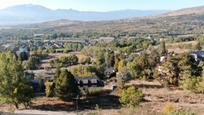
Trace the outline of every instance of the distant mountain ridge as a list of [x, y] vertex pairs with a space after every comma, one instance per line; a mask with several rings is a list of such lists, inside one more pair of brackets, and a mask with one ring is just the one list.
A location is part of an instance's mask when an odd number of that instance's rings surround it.
[[165, 10], [150, 10], [146, 11], [138, 10], [122, 10], [116, 11], [102, 12], [84, 11], [80, 11], [69, 9], [62, 9], [52, 10], [42, 6], [36, 5], [28, 4], [26, 5], [19, 5], [0, 10], [0, 25], [15, 24], [26, 24], [43, 22], [56, 20], [65, 19], [73, 20], [86, 21], [92, 21], [117, 20], [121, 19], [137, 17], [150, 16], [157, 15], [159, 14], [169, 12]]
[[186, 8], [178, 10], [165, 13], [161, 15], [158, 16], [164, 17], [169, 16], [173, 16], [188, 15], [204, 15], [204, 6], [198, 6], [200, 7], [196, 7]]

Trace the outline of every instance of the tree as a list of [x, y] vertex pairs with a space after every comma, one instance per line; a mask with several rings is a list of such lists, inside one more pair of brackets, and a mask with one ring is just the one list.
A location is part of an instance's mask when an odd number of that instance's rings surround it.
[[20, 52], [19, 57], [20, 62], [21, 61], [28, 60], [28, 56], [29, 57], [27, 52]]
[[146, 54], [139, 56], [134, 59], [133, 62], [129, 62], [128, 65], [128, 70], [129, 70], [132, 77], [135, 78], [140, 78], [144, 77], [147, 78], [149, 76], [148, 71], [150, 68], [151, 70], [148, 60], [148, 55]]
[[148, 41], [144, 41], [142, 44], [142, 48], [145, 49], [147, 49], [149, 46], [150, 45]]
[[201, 43], [199, 41], [194, 47], [193, 49], [196, 50], [202, 50]]
[[50, 64], [52, 67], [64, 67], [68, 66], [75, 65], [78, 63], [78, 57], [75, 55], [71, 55], [66, 57], [64, 56], [63, 56], [51, 61]]
[[181, 74], [181, 77], [185, 74], [189, 76], [189, 77], [194, 76], [202, 76], [202, 66], [198, 65], [200, 64], [196, 62], [192, 56], [188, 56], [187, 54], [182, 54], [184, 55], [180, 55], [179, 60], [180, 60], [179, 63], [179, 67], [181, 71], [180, 76]]
[[148, 59], [150, 66], [154, 68], [155, 66], [156, 68], [156, 66], [160, 61], [160, 57], [159, 52], [155, 49], [153, 48], [149, 51], [151, 51], [151, 54], [150, 54]]
[[96, 65], [100, 66], [104, 65], [106, 60], [105, 60], [104, 56], [104, 52], [98, 52], [97, 56], [96, 57]]
[[15, 88], [14, 92], [13, 92], [15, 97], [12, 98], [17, 101], [15, 103], [16, 108], [18, 108], [18, 104], [21, 104], [22, 103], [25, 107], [26, 108], [31, 105], [31, 100], [34, 96], [34, 91], [31, 85], [28, 81], [24, 80], [26, 81], [24, 81], [21, 83], [19, 83], [19, 86]]
[[166, 86], [171, 85], [176, 85], [177, 87], [179, 80], [179, 76], [180, 68], [178, 66], [178, 59], [175, 59], [171, 57], [169, 57], [169, 59], [164, 63], [160, 66], [158, 67], [160, 68], [157, 76], [159, 80], [162, 84]]
[[106, 50], [105, 57], [105, 61], [107, 66], [109, 67], [113, 67], [115, 63], [115, 60], [114, 51], [108, 50], [107, 52]]
[[124, 88], [125, 84], [126, 81], [130, 79], [130, 76], [126, 67], [125, 67], [122, 69], [118, 72], [117, 72], [116, 76], [117, 82], [117, 87], [120, 89]]
[[53, 81], [47, 80], [45, 83], [45, 92], [47, 97], [53, 97], [54, 95], [54, 87], [55, 85]]
[[40, 62], [40, 58], [36, 56], [31, 56], [27, 62], [26, 61], [25, 68], [28, 69], [33, 70], [37, 69], [37, 67]]
[[12, 103], [18, 108], [21, 103], [25, 105], [26, 108], [30, 103], [31, 100], [34, 95], [33, 94], [33, 89], [32, 87], [27, 80], [24, 75], [22, 66], [21, 65], [21, 64], [12, 53], [1, 53], [0, 56], [0, 67], [1, 65], [0, 72], [0, 97], [4, 98], [6, 101]]
[[164, 40], [161, 41], [161, 47], [160, 45], [161, 49], [161, 55], [164, 55], [162, 56], [167, 55], [168, 51], [167, 53], [166, 45]]
[[134, 86], [133, 86], [123, 89], [120, 95], [120, 102], [125, 106], [129, 107], [133, 107], [138, 106], [138, 105], [143, 99], [144, 95], [141, 90], [140, 90], [136, 87]]
[[204, 92], [204, 86], [203, 82], [204, 83], [202, 78], [203, 74], [203, 72], [202, 63], [201, 65], [194, 60], [193, 57], [186, 55], [182, 55], [181, 54], [179, 63], [180, 71], [181, 71], [180, 74], [180, 86], [185, 89], [190, 90], [194, 92], [200, 93], [198, 92]]
[[122, 69], [126, 66], [126, 62], [124, 60], [120, 60], [118, 63], [117, 71], [118, 70], [119, 71], [124, 70]]
[[58, 76], [56, 76], [55, 85], [55, 92], [56, 96], [61, 98], [62, 99], [66, 100], [74, 97], [78, 94], [79, 89], [78, 88], [77, 83], [74, 77], [71, 72], [70, 72], [66, 70], [62, 70], [60, 73], [56, 73], [60, 75]]

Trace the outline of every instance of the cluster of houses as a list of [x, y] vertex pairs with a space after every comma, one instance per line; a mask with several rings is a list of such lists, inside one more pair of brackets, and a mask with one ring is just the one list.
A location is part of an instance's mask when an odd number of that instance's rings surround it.
[[[57, 69], [53, 68], [49, 70], [44, 69], [34, 70], [26, 70], [25, 73], [26, 71], [26, 75], [28, 79], [28, 80], [32, 82], [34, 89], [37, 92], [41, 92], [45, 90], [45, 84], [44, 86], [45, 81], [49, 80], [50, 79], [55, 77], [55, 74], [54, 74], [56, 70]], [[75, 76], [75, 78], [77, 81], [77, 83], [80, 88], [87, 87], [104, 87], [104, 83], [102, 79], [96, 75], [91, 75], [93, 76], [79, 76], [81, 77]], [[109, 67], [105, 68], [104, 74], [106, 75], [106, 78], [110, 78], [116, 75], [116, 72], [114, 68], [112, 67]], [[62, 67], [61, 69], [63, 69]]]
[[52, 46], [60, 48], [64, 46], [66, 42], [67, 43], [78, 43], [84, 45], [92, 45], [96, 43], [109, 43], [115, 40], [117, 38], [113, 37], [101, 37], [98, 39], [73, 39], [57, 40], [19, 40], [21, 41], [11, 40], [6, 41], [0, 45], [6, 49], [9, 49], [13, 51], [18, 51], [19, 47], [25, 46], [31, 48], [32, 46], [41, 47], [46, 47], [44, 48]]
[[[195, 50], [197, 51], [191, 51], [189, 54], [190, 57], [191, 55], [193, 59], [197, 62], [204, 61], [204, 51], [200, 50]], [[167, 60], [168, 56], [161, 56], [160, 58], [160, 62], [165, 62]]]
[[[22, 53], [25, 54], [28, 58], [30, 53], [30, 48], [34, 46], [41, 47], [50, 47], [48, 46], [62, 47], [66, 44], [64, 43], [80, 43], [84, 45], [89, 45], [94, 44], [99, 42], [102, 43], [107, 43], [111, 42], [116, 39], [113, 37], [101, 37], [101, 38], [93, 40], [83, 40], [77, 39], [57, 40], [30, 40], [12, 41], [8, 41], [1, 44], [1, 46], [5, 48], [5, 49], [9, 49], [16, 53], [19, 58]], [[31, 81], [32, 84], [35, 91], [36, 92], [43, 92], [45, 89], [45, 84], [44, 86], [45, 81], [49, 79], [54, 77], [54, 68], [50, 68], [46, 69], [44, 68], [50, 67], [46, 61], [50, 61], [49, 59], [47, 60], [44, 61], [46, 62], [42, 62], [41, 68], [38, 70], [25, 70], [25, 75], [29, 81]], [[95, 76], [89, 76], [75, 77], [76, 80], [79, 87], [102, 87], [104, 86], [104, 82], [99, 77], [94, 75]], [[115, 69], [112, 67], [109, 67], [105, 68], [105, 74], [107, 78], [115, 75], [116, 73]], [[35, 35], [38, 36], [42, 36], [40, 35]]]
[[[51, 78], [55, 77], [54, 72], [49, 72], [45, 70], [29, 70], [31, 71], [26, 71], [25, 74], [27, 79], [31, 82], [35, 92], [44, 92], [45, 88], [45, 82]], [[87, 76], [75, 77], [75, 78], [77, 82], [78, 87], [82, 88], [85, 87], [104, 87], [104, 83], [103, 80], [101, 80], [98, 76], [94, 75], [92, 76]]]

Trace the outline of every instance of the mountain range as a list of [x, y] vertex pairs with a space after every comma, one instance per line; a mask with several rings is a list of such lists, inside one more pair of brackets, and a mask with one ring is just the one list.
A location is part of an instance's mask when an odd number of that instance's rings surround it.
[[148, 10], [144, 11], [140, 10], [124, 10], [114, 11], [104, 12], [84, 11], [79, 11], [71, 9], [59, 9], [55, 10], [49, 9], [45, 7], [38, 5], [27, 4], [25, 5], [19, 5], [10, 7], [0, 10], [0, 25], [5, 25], [20, 24], [24, 24], [37, 23], [49, 21], [64, 19], [74, 20], [85, 21], [96, 21], [113, 20], [117, 20], [121, 19], [137, 17], [150, 16], [157, 15], [159, 14], [169, 12], [166, 10]]
[[[7, 25], [9, 26], [0, 26], [0, 38], [11, 38], [11, 36], [22, 35], [26, 35], [31, 36], [36, 33], [50, 34], [51, 33], [82, 33], [88, 35], [92, 33], [105, 33], [109, 34], [116, 33], [121, 33], [125, 32], [143, 34], [143, 33], [147, 34], [174, 35], [186, 35], [191, 34], [198, 35], [203, 34], [204, 36], [204, 5], [199, 7], [187, 8], [174, 11], [172, 11], [160, 14], [151, 16], [129, 18], [117, 20], [90, 21], [86, 21], [63, 19], [47, 21], [41, 23], [27, 24], [13, 26]], [[33, 19], [38, 19], [35, 17], [33, 17]], [[38, 8], [41, 9], [42, 7]]]

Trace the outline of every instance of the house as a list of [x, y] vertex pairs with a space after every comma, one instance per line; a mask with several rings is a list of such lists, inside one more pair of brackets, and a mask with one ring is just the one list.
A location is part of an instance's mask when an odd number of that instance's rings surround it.
[[47, 70], [42, 69], [40, 70], [27, 70], [24, 72], [28, 81], [30, 81], [35, 92], [43, 92], [45, 89], [45, 82], [50, 79], [53, 78], [54, 78], [55, 75], [54, 72], [53, 73], [50, 69], [49, 71]]
[[198, 50], [199, 51], [194, 51], [190, 53], [190, 57], [191, 55], [195, 60], [197, 62], [204, 61], [204, 51]]
[[17, 52], [16, 50], [16, 54], [18, 57], [19, 58], [23, 60], [28, 60], [29, 56], [29, 48], [25, 46], [21, 46], [21, 48], [20, 46]]
[[45, 35], [43, 34], [35, 34], [32, 36], [37, 37], [41, 37]]
[[24, 46], [23, 46], [19, 48], [19, 52], [24, 52], [28, 53], [29, 51], [28, 47]]
[[11, 50], [15, 49], [15, 44], [13, 43], [9, 43], [1, 45], [6, 49], [11, 49]]
[[75, 77], [77, 81], [78, 86], [83, 87], [103, 87], [104, 85], [103, 81], [98, 77], [96, 76], [85, 76], [81, 77]]
[[29, 71], [25, 71], [24, 74], [26, 78], [31, 84], [33, 88], [34, 91], [37, 92], [41, 92], [45, 90], [45, 88], [44, 81], [41, 79], [35, 79], [35, 77], [34, 73], [33, 73]]
[[115, 37], [100, 37], [97, 41], [100, 43], [109, 43], [115, 40]]
[[116, 72], [114, 68], [115, 67], [106, 67], [105, 70], [105, 72], [104, 72], [107, 78], [112, 78], [110, 77], [116, 76]]
[[160, 58], [160, 62], [166, 62], [168, 57], [166, 56], [161, 56]]

